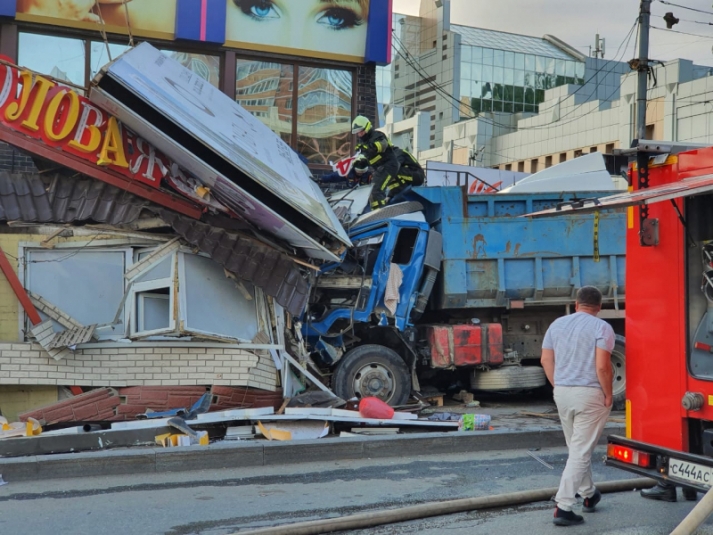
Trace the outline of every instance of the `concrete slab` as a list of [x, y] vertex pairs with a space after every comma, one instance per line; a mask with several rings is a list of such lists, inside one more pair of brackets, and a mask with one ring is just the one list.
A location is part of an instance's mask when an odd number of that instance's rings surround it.
[[285, 464], [365, 458], [364, 451], [364, 444], [367, 440], [353, 439], [344, 439], [333, 438], [329, 439], [310, 440], [295, 442], [268, 442], [264, 444], [264, 466], [280, 464]]
[[63, 454], [37, 457], [37, 479], [84, 477], [118, 475], [155, 472], [155, 453], [153, 449], [142, 449], [132, 450], [114, 450], [91, 453]]
[[0, 459], [0, 474], [5, 481], [25, 481], [38, 479], [38, 460], [36, 456], [27, 456], [29, 457]]
[[168, 426], [152, 429], [135, 429], [115, 431], [111, 430], [69, 435], [42, 435], [34, 437], [17, 438], [0, 440], [0, 457], [17, 457], [31, 455], [38, 455], [72, 453], [78, 451], [85, 451], [104, 450], [110, 447], [150, 446], [154, 444], [155, 436], [169, 431]]
[[400, 435], [377, 437], [373, 437], [364, 443], [365, 458], [383, 458], [399, 456], [444, 454], [453, 452], [453, 442], [457, 433], [432, 433], [426, 434], [420, 433], [416, 435]]
[[220, 443], [207, 446], [192, 446], [184, 448], [155, 448], [155, 472], [174, 472], [196, 470], [229, 469], [260, 466], [264, 466], [264, 444], [256, 442], [242, 444], [228, 443]]

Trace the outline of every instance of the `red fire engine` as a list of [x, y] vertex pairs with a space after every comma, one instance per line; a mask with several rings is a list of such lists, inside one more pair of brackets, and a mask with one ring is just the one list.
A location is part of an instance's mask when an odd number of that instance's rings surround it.
[[713, 147], [693, 148], [665, 142], [642, 142], [635, 149], [625, 150], [637, 161], [629, 166], [630, 192], [596, 200], [581, 200], [573, 205], [561, 206], [557, 210], [591, 211], [627, 207], [628, 215], [626, 270], [627, 300], [626, 323], [627, 363], [626, 437], [610, 436], [608, 440], [607, 464], [678, 486], [705, 492], [713, 485]]

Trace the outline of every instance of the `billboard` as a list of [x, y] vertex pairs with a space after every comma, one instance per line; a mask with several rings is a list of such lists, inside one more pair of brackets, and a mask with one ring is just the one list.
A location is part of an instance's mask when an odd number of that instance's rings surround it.
[[212, 43], [241, 49], [354, 62], [374, 62], [386, 65], [390, 60], [390, 34], [392, 0], [77, 0], [0, 0], [0, 4], [11, 12], [13, 3], [17, 1], [16, 20], [114, 33], [129, 34], [140, 37], [170, 40], [179, 39]]
[[298, 155], [276, 134], [232, 99], [191, 71], [167, 57], [148, 43], [142, 43], [102, 69], [91, 89], [90, 99], [114, 114], [140, 135], [152, 140], [156, 147], [194, 175], [214, 193], [217, 199], [257, 227], [274, 235], [316, 259], [336, 261], [344, 247], [350, 245], [349, 238]]

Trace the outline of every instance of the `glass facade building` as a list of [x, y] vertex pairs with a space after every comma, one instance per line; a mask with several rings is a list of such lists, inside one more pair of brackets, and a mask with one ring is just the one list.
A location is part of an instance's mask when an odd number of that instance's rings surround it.
[[544, 90], [567, 84], [584, 84], [585, 64], [544, 39], [456, 25], [451, 25], [451, 31], [461, 35], [460, 56], [460, 75], [459, 80], [461, 109], [460, 114], [462, 119], [471, 118], [481, 112], [538, 112], [538, 106], [544, 99]]
[[[385, 126], [387, 120], [395, 124], [413, 117], [419, 112], [430, 115], [430, 127], [427, 138], [429, 148], [441, 147], [443, 140], [443, 129], [451, 124], [476, 117], [482, 113], [537, 113], [547, 90], [567, 84], [581, 85], [585, 82], [586, 56], [552, 36], [536, 37], [458, 25], [450, 21], [449, 2], [443, 2], [440, 7], [422, 11], [420, 16], [393, 14], [394, 58], [390, 67], [377, 68], [377, 93], [380, 125]], [[392, 107], [399, 109], [390, 120], [388, 112]]]

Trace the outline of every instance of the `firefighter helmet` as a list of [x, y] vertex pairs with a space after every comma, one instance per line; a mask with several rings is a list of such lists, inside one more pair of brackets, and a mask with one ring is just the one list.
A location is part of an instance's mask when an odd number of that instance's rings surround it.
[[357, 134], [363, 131], [367, 133], [372, 129], [372, 125], [370, 121], [365, 116], [359, 115], [354, 120], [352, 123], [352, 134]]

